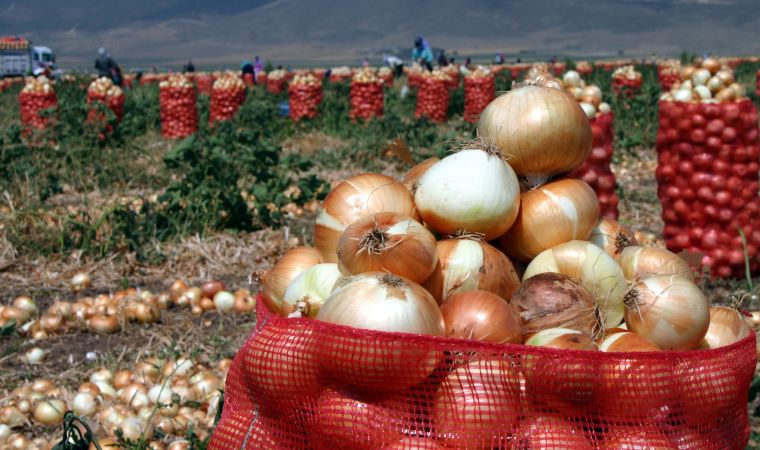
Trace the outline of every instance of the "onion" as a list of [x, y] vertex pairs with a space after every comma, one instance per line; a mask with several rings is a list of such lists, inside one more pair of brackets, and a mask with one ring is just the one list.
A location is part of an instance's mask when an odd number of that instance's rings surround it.
[[5, 307], [0, 307], [0, 317], [5, 320], [14, 320], [18, 326], [23, 325], [31, 319], [31, 314], [27, 310], [13, 306], [7, 306]]
[[597, 224], [593, 229], [588, 240], [603, 249], [616, 260], [618, 260], [622, 252], [626, 247], [639, 245], [635, 235], [630, 229], [614, 220], [607, 218], [601, 218]]
[[492, 293], [485, 291], [471, 291], [452, 295], [441, 308], [446, 328], [446, 336], [460, 338], [478, 340], [497, 343], [522, 343], [522, 334], [520, 326], [520, 317], [513, 307], [502, 298]]
[[397, 212], [418, 220], [412, 195], [401, 183], [385, 175], [368, 173], [363, 173], [349, 178], [340, 183], [327, 195], [317, 216], [314, 234], [315, 245], [325, 262], [338, 263], [336, 252], [339, 238], [347, 226], [366, 215], [381, 212]]
[[89, 392], [78, 392], [74, 398], [72, 404], [72, 409], [74, 413], [80, 416], [89, 416], [95, 413], [97, 409], [97, 404], [95, 396]]
[[659, 275], [645, 278], [634, 285], [625, 297], [626, 308], [625, 320], [630, 330], [649, 339], [664, 350], [688, 350], [696, 347], [704, 337], [708, 328], [710, 318], [707, 301], [699, 288], [686, 278], [678, 275]]
[[398, 213], [385, 212], [370, 215], [358, 220], [347, 227], [338, 244], [338, 255], [341, 271], [348, 274], [356, 274], [374, 271], [386, 271], [409, 279], [417, 283], [423, 283], [434, 270], [437, 262], [436, 238], [417, 221]]
[[599, 204], [594, 190], [585, 182], [581, 180], [568, 178], [552, 182], [527, 192], [521, 196], [519, 213], [514, 225], [500, 240], [501, 247], [511, 256], [524, 261], [529, 261], [544, 250], [574, 239], [585, 240], [589, 237], [599, 218]]
[[586, 85], [583, 89], [582, 97], [587, 98], [591, 98], [595, 100], [591, 104], [599, 104], [601, 107], [603, 96], [603, 94], [600, 88], [596, 85]]
[[309, 268], [315, 265], [324, 262], [316, 249], [309, 247], [298, 247], [288, 251], [272, 268], [262, 274], [255, 274], [261, 284], [261, 291], [265, 303], [270, 310], [279, 313], [282, 307], [282, 298], [287, 288], [295, 278]]
[[74, 291], [80, 291], [85, 289], [91, 285], [92, 281], [90, 275], [84, 272], [79, 272], [74, 275], [71, 280], [71, 284]]
[[478, 290], [483, 290], [491, 292], [509, 301], [514, 293], [520, 287], [520, 280], [509, 258], [492, 246], [480, 240], [464, 237], [453, 239], [447, 239], [438, 242], [438, 262], [432, 274], [423, 285], [439, 303], [443, 303], [452, 295], [457, 293]]
[[483, 234], [486, 240], [494, 239], [505, 233], [513, 223], [518, 214], [520, 189], [517, 178], [513, 170], [503, 159], [500, 149], [481, 142], [476, 142], [465, 149], [448, 156], [430, 168], [420, 179], [414, 195], [414, 199], [420, 214], [428, 226], [445, 235], [463, 231]]
[[[5, 442], [10, 435], [12, 434], [12, 430], [11, 427], [3, 423], [0, 423], [0, 442]], [[397, 447], [400, 449], [406, 448], [404, 447]], [[435, 449], [435, 447], [432, 448]]]
[[[417, 284], [391, 274], [373, 272], [342, 279], [318, 313], [317, 319], [325, 322], [371, 330], [445, 336], [445, 326], [441, 312], [432, 296]], [[433, 370], [441, 355], [427, 346], [389, 338], [382, 346], [358, 335], [351, 338], [329, 340], [323, 364], [341, 380], [361, 387], [403, 390], [424, 380]], [[346, 354], [346, 348], [352, 349], [350, 354]], [[390, 387], [387, 380], [395, 380]]]
[[609, 104], [605, 102], [601, 102], [598, 108], [599, 112], [603, 114], [607, 114], [612, 112], [612, 108]]
[[596, 336], [600, 330], [601, 325], [597, 316], [595, 303], [589, 292], [582, 286], [567, 276], [562, 274], [549, 272], [539, 274], [525, 280], [512, 298], [511, 303], [520, 315], [523, 337], [550, 328], [567, 328], [579, 331], [591, 336]]
[[66, 405], [61, 399], [47, 399], [38, 402], [34, 409], [33, 416], [36, 421], [44, 425], [56, 425], [62, 422], [65, 411], [67, 410]]
[[593, 119], [596, 115], [596, 107], [592, 104], [584, 102], [580, 102], [579, 104], [583, 111], [589, 119]]
[[599, 346], [599, 350], [606, 352], [641, 352], [658, 351], [662, 350], [658, 346], [648, 339], [635, 333], [622, 331], [624, 332], [614, 332], [605, 337]]
[[596, 352], [597, 348], [590, 336], [580, 331], [566, 328], [553, 328], [540, 331], [527, 338], [525, 345], [546, 347], [564, 350], [592, 350]]
[[704, 338], [703, 347], [708, 348], [717, 348], [733, 344], [751, 335], [752, 331], [740, 312], [732, 308], [720, 306], [715, 306], [710, 308], [709, 312], [710, 318], [709, 326]]
[[213, 298], [213, 302], [216, 309], [221, 312], [227, 312], [233, 309], [235, 302], [235, 297], [232, 293], [223, 290], [216, 293]]
[[293, 280], [284, 293], [281, 314], [287, 316], [294, 313], [298, 316], [316, 317], [323, 304], [332, 291], [335, 284], [342, 275], [336, 263], [326, 263], [313, 266], [302, 273]]
[[0, 422], [7, 425], [12, 428], [16, 428], [25, 425], [27, 422], [25, 415], [21, 413], [17, 407], [13, 406], [4, 406], [0, 408]]
[[317, 438], [320, 448], [329, 448], [352, 450], [384, 448], [402, 437], [404, 429], [411, 425], [411, 414], [405, 411], [398, 411], [392, 407], [385, 407], [379, 399], [367, 398], [362, 398], [350, 393], [327, 388], [319, 398], [316, 407], [313, 427], [311, 435]]
[[682, 102], [691, 102], [693, 99], [692, 90], [689, 88], [684, 88], [682, 87], [676, 91], [673, 95], [675, 101]]
[[553, 176], [571, 172], [582, 165], [591, 151], [592, 143], [592, 134], [588, 119], [576, 100], [563, 91], [543, 86], [525, 85], [512, 90], [498, 97], [488, 105], [481, 115], [478, 125], [478, 132], [481, 137], [493, 140], [508, 158], [509, 164], [519, 176], [527, 179], [528, 186], [533, 187], [544, 183]]
[[703, 69], [698, 69], [692, 74], [691, 79], [695, 86], [705, 85], [710, 78], [711, 74], [709, 70]]
[[458, 367], [449, 374], [441, 384], [436, 395], [432, 418], [435, 425], [436, 437], [447, 447], [454, 447], [464, 449], [484, 449], [499, 448], [508, 443], [507, 438], [517, 424], [520, 401], [519, 377], [516, 369], [503, 359], [480, 359]]
[[715, 75], [722, 80], [723, 84], [727, 86], [732, 84], [735, 80], [734, 75], [732, 71], [727, 69], [723, 69], [718, 71]]
[[[648, 429], [644, 430], [633, 428], [613, 428], [605, 432], [604, 439], [599, 446], [599, 450], [674, 450], [674, 448], [666, 436], [657, 431]], [[703, 447], [693, 447], [697, 449]]]
[[25, 352], [24, 357], [28, 364], [41, 364], [46, 356], [46, 352], [42, 349], [38, 347], [33, 347]]
[[225, 286], [223, 282], [216, 280], [212, 280], [206, 282], [202, 284], [201, 289], [202, 297], [213, 299], [217, 292], [225, 290]]
[[517, 448], [535, 450], [562, 450], [570, 448], [576, 450], [593, 450], [594, 448], [581, 431], [569, 421], [555, 416], [540, 416], [533, 417], [521, 423], [517, 433], [519, 443]]
[[18, 308], [27, 312], [29, 316], [35, 316], [39, 311], [39, 309], [35, 302], [28, 296], [23, 295], [15, 298], [12, 304], [13, 307]]
[[120, 327], [116, 316], [110, 315], [97, 314], [87, 319], [87, 325], [90, 330], [96, 333], [109, 334], [119, 331]]
[[690, 280], [694, 280], [694, 274], [690, 266], [681, 258], [677, 255], [665, 249], [635, 246], [631, 246], [626, 248], [622, 251], [618, 260], [627, 281], [632, 281], [643, 278], [656, 275], [679, 275]]
[[143, 436], [147, 439], [152, 439], [152, 428], [146, 428], [144, 423], [138, 417], [132, 416], [127, 416], [119, 425], [118, 427], [121, 431], [124, 438], [133, 441], [139, 441]]
[[550, 272], [561, 273], [568, 276], [588, 290], [594, 299], [599, 309], [604, 327], [609, 328], [617, 326], [622, 320], [625, 307], [623, 300], [626, 288], [626, 283], [622, 270], [612, 257], [607, 254], [600, 248], [589, 242], [574, 240], [545, 251], [534, 258], [525, 270], [523, 279], [527, 279], [540, 273]]
[[425, 160], [411, 168], [407, 173], [404, 178], [402, 182], [405, 187], [411, 192], [414, 193], [416, 190], [418, 181], [427, 170], [441, 160], [436, 157], [432, 157]]

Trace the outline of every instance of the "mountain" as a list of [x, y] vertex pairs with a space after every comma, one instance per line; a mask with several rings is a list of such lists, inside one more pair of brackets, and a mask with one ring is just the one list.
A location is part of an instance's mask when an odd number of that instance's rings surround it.
[[230, 65], [257, 54], [276, 63], [293, 63], [326, 65], [342, 63], [357, 64], [365, 55], [376, 62], [384, 51], [397, 51], [405, 58], [415, 35], [422, 34], [436, 47], [469, 55], [489, 55], [496, 52], [587, 57], [617, 54], [621, 49], [626, 55], [675, 54], [684, 49], [698, 53], [739, 54], [760, 53], [760, 11], [755, 0], [472, 0], [377, 0], [137, 0], [123, 1], [69, 0], [65, 2], [49, 0], [0, 0], [0, 33], [22, 35], [53, 48], [63, 66], [89, 65], [98, 47], [105, 45], [123, 65], [178, 65], [191, 58], [200, 66]]

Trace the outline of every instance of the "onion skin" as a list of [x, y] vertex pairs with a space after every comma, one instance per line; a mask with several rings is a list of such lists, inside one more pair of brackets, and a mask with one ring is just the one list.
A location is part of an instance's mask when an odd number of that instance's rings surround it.
[[594, 450], [594, 448], [581, 430], [566, 420], [558, 417], [549, 416], [531, 418], [521, 423], [517, 435], [521, 437], [518, 448], [529, 450], [565, 450], [569, 448], [581, 450]]
[[741, 313], [733, 308], [721, 306], [715, 306], [710, 308], [710, 323], [703, 342], [700, 346], [702, 348], [717, 348], [733, 344], [751, 335], [752, 331]]
[[677, 255], [667, 250], [658, 248], [648, 247], [633, 246], [623, 249], [618, 260], [627, 281], [631, 282], [635, 280], [657, 275], [678, 275], [693, 281], [694, 279], [694, 273], [690, 266], [681, 258]]
[[520, 285], [520, 280], [509, 258], [491, 245], [479, 240], [462, 238], [464, 239], [447, 239], [438, 242], [438, 261], [434, 270], [430, 277], [425, 281], [424, 286], [441, 305], [453, 294], [476, 290], [483, 290], [491, 292], [509, 301]]
[[402, 182], [405, 187], [413, 194], [416, 190], [418, 181], [427, 170], [435, 164], [441, 160], [436, 157], [432, 157], [425, 160], [411, 168], [407, 173], [404, 178]]
[[226, 289], [224, 283], [220, 281], [216, 280], [211, 280], [206, 282], [201, 286], [201, 290], [202, 296], [209, 299], [213, 299], [217, 292], [222, 291]]
[[561, 328], [552, 328], [540, 331], [530, 336], [525, 342], [525, 345], [546, 347], [563, 350], [584, 350], [597, 351], [597, 348], [592, 338], [588, 335], [576, 330]]
[[633, 246], [638, 246], [638, 242], [633, 231], [616, 221], [608, 218], [601, 218], [589, 237], [589, 241], [603, 249], [616, 260], [619, 260], [621, 254], [626, 247]]
[[597, 319], [594, 301], [589, 292], [582, 286], [567, 276], [562, 274], [549, 272], [539, 274], [525, 280], [511, 299], [511, 303], [520, 314], [523, 337], [550, 328], [567, 328], [579, 331], [591, 336], [595, 335], [601, 325]]
[[595, 192], [587, 183], [581, 180], [568, 178], [548, 183], [522, 194], [520, 202], [520, 210], [512, 228], [498, 240], [507, 254], [522, 261], [529, 261], [544, 250], [571, 240], [587, 240], [599, 219], [599, 203]]
[[258, 277], [261, 284], [261, 289], [262, 297], [266, 306], [272, 311], [278, 312], [281, 311], [284, 293], [290, 283], [300, 274], [309, 268], [313, 266], [324, 262], [319, 252], [314, 248], [302, 246], [290, 250], [270, 269]]
[[349, 225], [338, 242], [338, 254], [341, 272], [349, 274], [356, 274], [375, 271], [386, 271], [411, 280], [418, 284], [424, 282], [434, 270], [437, 262], [437, 247], [435, 237], [419, 223], [408, 217], [398, 213], [387, 212], [366, 216]]
[[326, 197], [316, 219], [314, 234], [315, 246], [320, 253], [324, 262], [338, 263], [337, 250], [338, 242], [342, 233], [348, 225], [366, 215], [381, 212], [397, 212], [418, 220], [419, 216], [416, 211], [412, 194], [399, 182], [385, 175], [365, 173], [348, 178], [336, 186]]
[[603, 339], [599, 346], [599, 351], [610, 352], [643, 352], [662, 351], [659, 347], [650, 340], [631, 332], [621, 331], [623, 332], [613, 332]]
[[472, 291], [452, 295], [441, 308], [446, 326], [446, 336], [467, 339], [471, 339], [496, 343], [511, 343], [518, 344], [522, 343], [522, 335], [519, 316], [513, 307], [502, 298], [492, 293], [485, 291]]
[[571, 172], [581, 166], [591, 151], [592, 143], [592, 133], [588, 119], [576, 100], [564, 91], [541, 86], [522, 86], [498, 97], [488, 105], [481, 115], [478, 125], [478, 133], [482, 138], [490, 139], [499, 146], [507, 157], [510, 165], [520, 177], [527, 178], [530, 187], [540, 185], [553, 176]]

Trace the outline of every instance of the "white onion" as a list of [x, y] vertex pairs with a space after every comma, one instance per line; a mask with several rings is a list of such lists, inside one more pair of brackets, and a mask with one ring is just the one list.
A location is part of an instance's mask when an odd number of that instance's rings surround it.
[[234, 306], [235, 300], [235, 296], [231, 293], [227, 291], [220, 291], [215, 294], [213, 299], [214, 305], [217, 310], [221, 312], [227, 312], [231, 310]]
[[332, 291], [335, 284], [342, 275], [336, 263], [323, 263], [311, 267], [296, 277], [287, 288], [283, 297], [282, 314], [287, 316], [295, 313], [299, 316], [316, 317], [325, 301]]
[[703, 100], [712, 98], [712, 94], [709, 88], [705, 86], [701, 85], [699, 85], [694, 88], [694, 92]]
[[66, 409], [66, 405], [61, 399], [53, 399], [49, 399], [38, 402], [34, 409], [33, 415], [36, 421], [44, 425], [55, 425], [61, 423]]
[[24, 356], [27, 363], [32, 364], [38, 364], [42, 363], [47, 353], [42, 349], [38, 347], [33, 347], [26, 352]]
[[592, 104], [584, 102], [580, 102], [579, 104], [588, 118], [593, 119], [596, 115], [596, 108]]
[[697, 69], [692, 75], [691, 79], [696, 86], [703, 86], [707, 83], [711, 76], [710, 71], [706, 69]]
[[693, 99], [693, 97], [691, 89], [683, 88], [679, 88], [673, 95], [674, 100], [680, 102], [691, 102]]
[[93, 414], [97, 409], [97, 404], [95, 396], [89, 392], [78, 392], [72, 402], [72, 409], [74, 413], [80, 416], [89, 416]]
[[580, 74], [577, 71], [571, 70], [566, 72], [563, 76], [563, 82], [568, 85], [573, 86], [580, 86], [581, 80]]

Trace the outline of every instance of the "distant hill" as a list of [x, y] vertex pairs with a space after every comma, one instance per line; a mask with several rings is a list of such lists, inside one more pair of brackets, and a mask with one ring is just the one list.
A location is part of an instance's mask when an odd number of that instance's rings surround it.
[[89, 65], [98, 46], [106, 46], [123, 65], [179, 65], [191, 57], [200, 67], [233, 64], [257, 54], [276, 63], [333, 64], [359, 62], [364, 55], [378, 61], [383, 51], [397, 50], [405, 58], [415, 35], [422, 34], [435, 46], [466, 54], [489, 55], [498, 50], [513, 54], [520, 51], [589, 57], [615, 54], [622, 49], [626, 55], [674, 54], [684, 49], [700, 53], [739, 54], [760, 53], [760, 8], [757, 0], [474, 0], [376, 0], [153, 0], [105, 1], [85, 0], [0, 0], [0, 33], [20, 34], [49, 45], [57, 51], [59, 61], [63, 66]]

